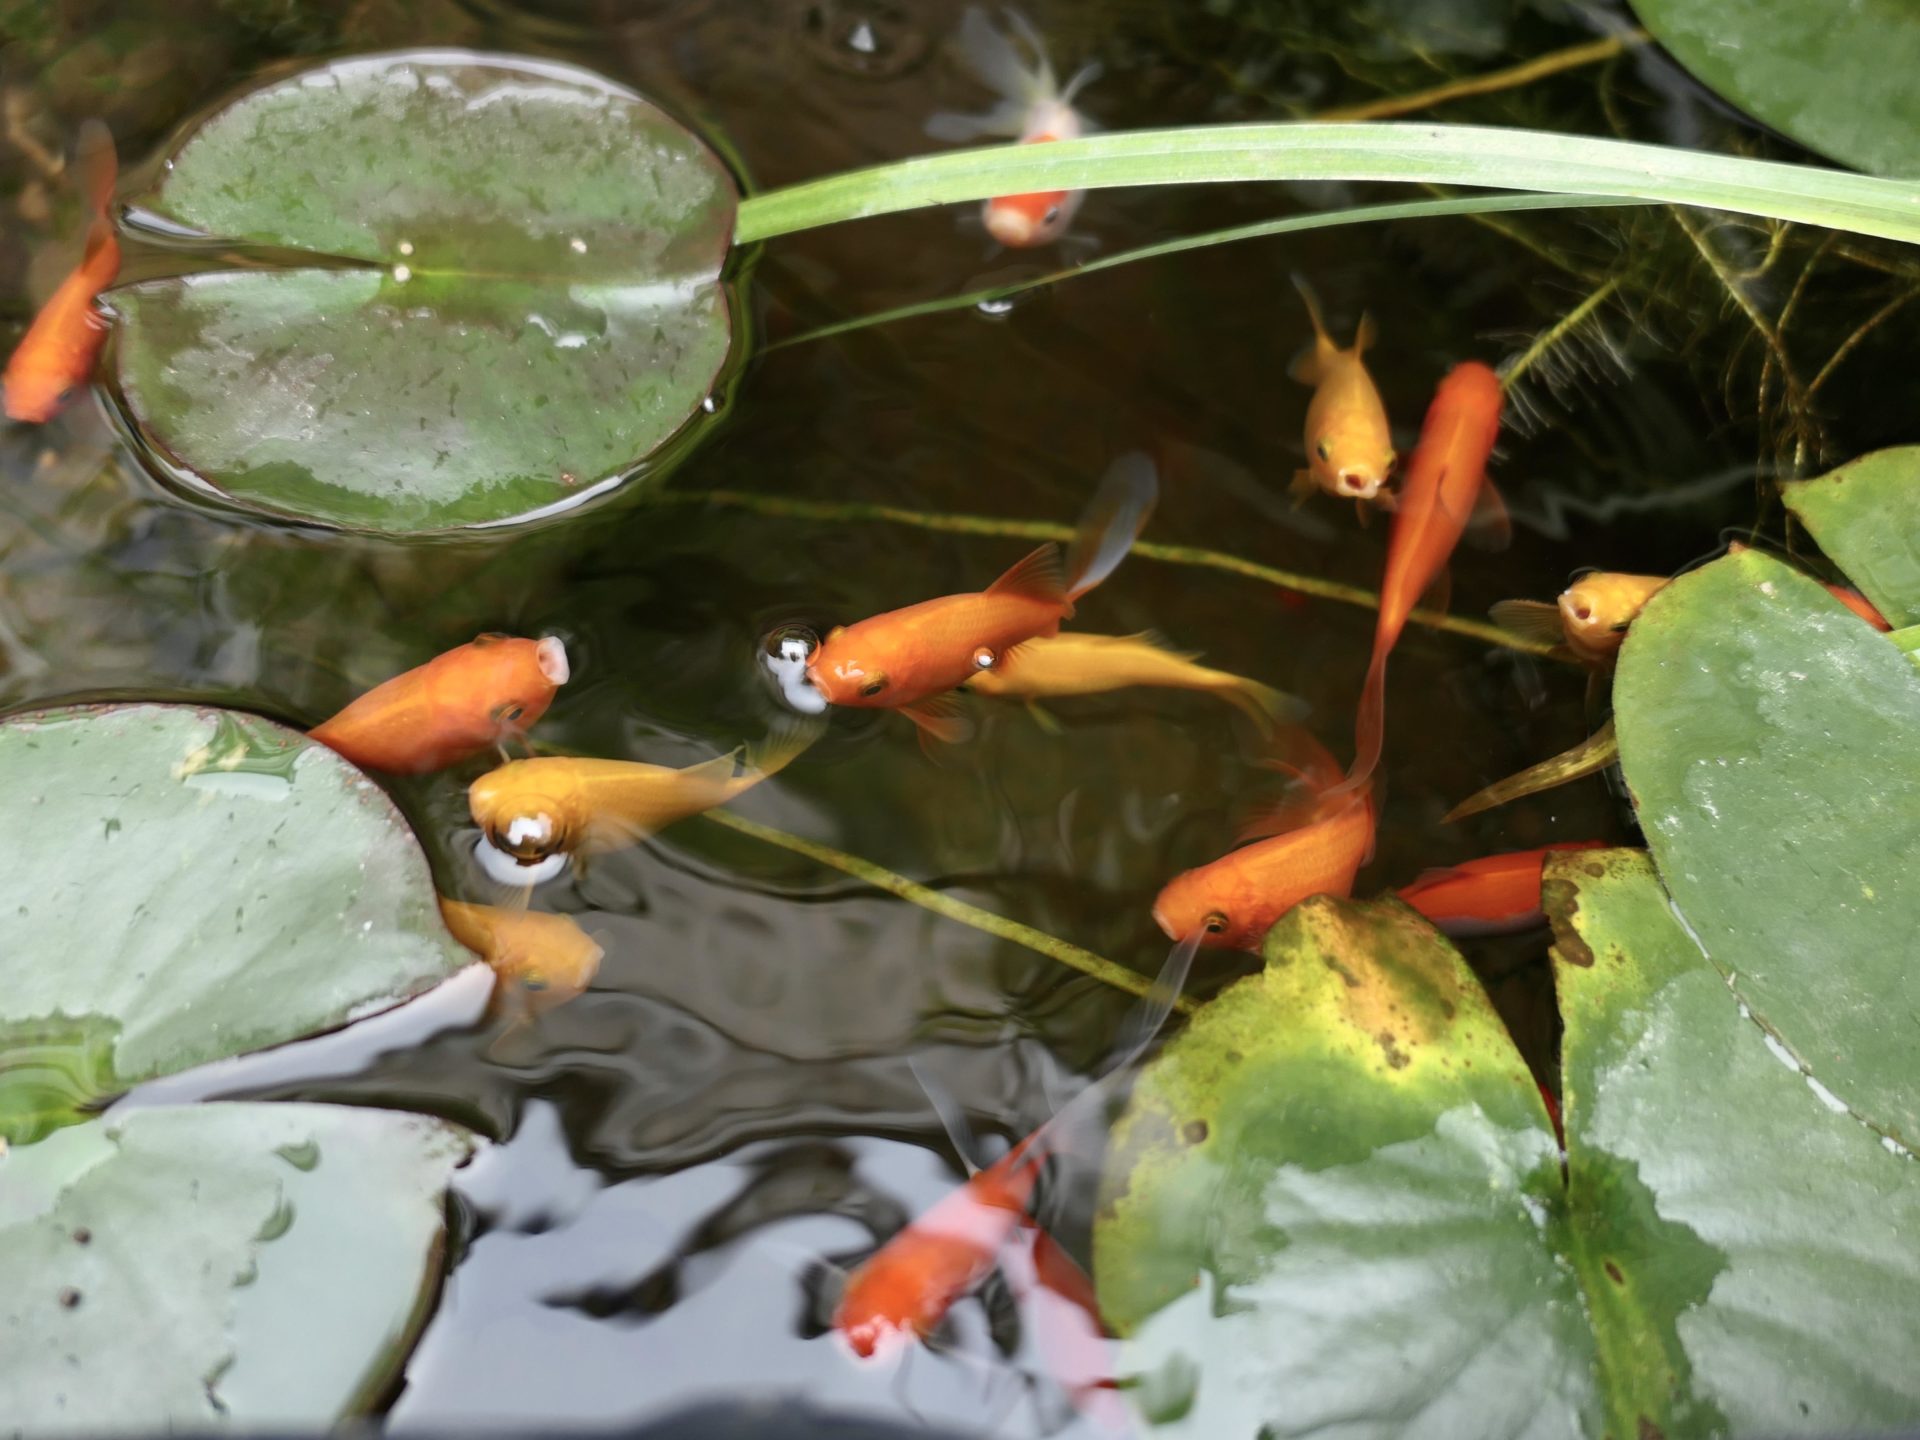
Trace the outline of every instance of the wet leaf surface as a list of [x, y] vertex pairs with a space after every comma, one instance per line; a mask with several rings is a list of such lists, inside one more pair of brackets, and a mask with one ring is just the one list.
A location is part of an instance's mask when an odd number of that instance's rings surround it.
[[122, 322], [116, 354], [122, 394], [165, 468], [254, 509], [352, 528], [407, 532], [499, 523], [566, 506], [624, 478], [697, 415], [731, 346], [729, 310], [718, 276], [727, 254], [736, 195], [729, 175], [700, 141], [640, 97], [578, 69], [444, 52], [416, 52], [345, 60], [247, 93], [189, 133], [141, 208], [188, 234], [288, 247], [349, 268], [266, 269], [146, 282], [113, 294]]
[[1870, 453], [1821, 477], [1782, 486], [1784, 501], [1826, 552], [1896, 628], [1920, 623], [1920, 447], [1900, 447]]
[[471, 960], [441, 926], [428, 867], [410, 831], [381, 791], [331, 752], [282, 727], [234, 711], [146, 704], [73, 708], [24, 714], [0, 723], [0, 813], [24, 843], [11, 847], [0, 932], [0, 1137], [20, 1143], [80, 1118], [78, 1109], [142, 1080], [324, 1030], [424, 990]]
[[1920, 913], [1920, 779], [1911, 762], [1920, 725], [1920, 675], [1908, 657], [1809, 579], [1776, 560], [1748, 550], [1683, 576], [1651, 600], [1624, 645], [1614, 692], [1622, 766], [1662, 879], [1701, 948], [1765, 1027], [1839, 1099], [1889, 1134], [1911, 1143], [1920, 1135], [1920, 1076], [1913, 1065], [1913, 1016], [1920, 1011], [1920, 974], [1910, 962], [1914, 916]]
[[0, 1382], [8, 1403], [0, 1430], [9, 1435], [318, 1430], [370, 1405], [390, 1383], [438, 1283], [446, 1182], [474, 1148], [468, 1133], [438, 1121], [388, 1112], [321, 1105], [215, 1105], [137, 1111], [84, 1124], [0, 1156]]
[[1902, 0], [1862, 0], [1840, 7], [1818, 0], [1633, 0], [1633, 7], [1646, 27], [1697, 79], [1751, 115], [1830, 158], [1872, 173], [1893, 176], [1920, 176], [1920, 100], [1910, 80], [1920, 61], [1920, 14]]

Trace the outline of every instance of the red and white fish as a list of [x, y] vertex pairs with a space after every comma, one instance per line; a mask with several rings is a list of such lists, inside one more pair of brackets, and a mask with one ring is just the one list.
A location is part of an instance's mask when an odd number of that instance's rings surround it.
[[109, 330], [107, 318], [95, 305], [99, 294], [117, 278], [121, 258], [111, 210], [118, 168], [111, 135], [100, 121], [87, 121], [79, 135], [75, 167], [91, 213], [83, 258], [40, 310], [6, 366], [3, 379], [5, 412], [13, 420], [40, 423], [48, 421], [89, 383]]
[[[1004, 12], [1006, 23], [1020, 44], [993, 23], [984, 10], [977, 7], [967, 9], [960, 24], [959, 45], [969, 69], [1004, 98], [993, 110], [977, 115], [938, 113], [928, 120], [926, 131], [935, 138], [964, 144], [988, 136], [1008, 136], [1025, 145], [1081, 138], [1092, 128], [1073, 104], [1076, 94], [1099, 73], [1096, 64], [1083, 67], [1063, 87], [1059, 85], [1042, 41], [1022, 14], [1010, 9]], [[1084, 197], [1084, 190], [1036, 192], [990, 198], [983, 206], [983, 222], [993, 238], [1009, 248], [1034, 248], [1057, 240], [1069, 229]]]

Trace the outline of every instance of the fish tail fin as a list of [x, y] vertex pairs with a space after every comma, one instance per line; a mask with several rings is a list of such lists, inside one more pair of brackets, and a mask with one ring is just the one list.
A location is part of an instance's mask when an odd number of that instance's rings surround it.
[[1051, 541], [1030, 552], [993, 582], [984, 593], [999, 595], [1017, 595], [1051, 604], [1064, 605], [1068, 602], [1067, 585], [1060, 547]]
[[1317, 294], [1303, 275], [1293, 271], [1290, 277], [1304, 304], [1313, 330], [1313, 341], [1290, 363], [1288, 371], [1291, 378], [1309, 385], [1317, 384], [1324, 376], [1328, 360], [1339, 351], [1326, 329]]
[[1271, 735], [1279, 724], [1297, 724], [1310, 712], [1306, 702], [1275, 688], [1245, 677], [1233, 676], [1230, 681], [1219, 686], [1216, 693], [1238, 708], [1252, 720], [1263, 736]]
[[1061, 104], [1071, 105], [1077, 96], [1083, 89], [1097, 81], [1103, 73], [1103, 66], [1097, 61], [1089, 61], [1081, 66], [1068, 80], [1061, 89], [1058, 97]]
[[1346, 778], [1326, 792], [1326, 800], [1331, 801], [1341, 796], [1358, 792], [1369, 783], [1378, 767], [1384, 746], [1385, 678], [1391, 644], [1376, 644], [1356, 713], [1354, 759]]
[[1370, 312], [1363, 312], [1357, 325], [1352, 347], [1354, 354], [1360, 355], [1373, 346], [1377, 339], [1377, 326]]
[[114, 247], [117, 270], [117, 243], [114, 236], [112, 207], [117, 178], [117, 155], [110, 131], [99, 119], [89, 119], [81, 127], [76, 144], [74, 164], [76, 176], [90, 213], [85, 259], [91, 261], [110, 245]]
[[[759, 745], [746, 747], [742, 756], [742, 773], [737, 777], [742, 789], [778, 774], [817, 740], [825, 728], [821, 723], [781, 724]], [[731, 762], [732, 755], [721, 758]]]
[[1122, 455], [1110, 465], [1079, 523], [1067, 556], [1068, 576], [1066, 598], [1070, 604], [1102, 582], [1124, 559], [1152, 512], [1158, 496], [1158, 473], [1150, 457], [1138, 451]]
[[956, 39], [961, 60], [980, 81], [1010, 101], [1017, 102], [1023, 110], [1037, 100], [1053, 99], [1058, 93], [1042, 40], [1024, 16], [1010, 8], [1004, 11], [1005, 27], [996, 23], [982, 6], [970, 6], [961, 18]]

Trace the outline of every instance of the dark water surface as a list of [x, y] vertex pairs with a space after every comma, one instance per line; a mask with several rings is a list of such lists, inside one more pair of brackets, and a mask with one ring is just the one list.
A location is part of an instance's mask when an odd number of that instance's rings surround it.
[[[1512, 549], [1457, 558], [1451, 607], [1474, 617], [1505, 596], [1552, 598], [1578, 566], [1671, 572], [1754, 523], [1783, 541], [1755, 478], [1830, 464], [1906, 435], [1911, 366], [1890, 377], [1885, 331], [1869, 336], [1796, 416], [1758, 332], [1668, 211], [1410, 222], [1229, 247], [1062, 284], [996, 317], [961, 311], [779, 350], [742, 365], [714, 434], [664, 482], [675, 504], [633, 495], [534, 531], [412, 546], [258, 525], [198, 511], [151, 480], [92, 400], [46, 428], [0, 431], [0, 708], [99, 694], [207, 698], [311, 726], [367, 686], [488, 629], [565, 637], [575, 674], [536, 734], [573, 751], [683, 764], [762, 736], [776, 712], [753, 663], [759, 638], [780, 622], [832, 623], [992, 580], [1026, 545], [893, 525], [784, 520], [699, 501], [719, 489], [1065, 522], [1116, 453], [1145, 446], [1162, 460], [1163, 500], [1148, 535], [1360, 585], [1376, 584], [1387, 535], [1328, 502], [1289, 508], [1306, 394], [1284, 371], [1309, 333], [1288, 272], [1312, 276], [1342, 336], [1368, 308], [1383, 336], [1372, 362], [1405, 449], [1440, 372], [1462, 357], [1500, 361], [1611, 281], [1596, 319], [1531, 373], [1495, 472], [1517, 518]], [[994, 1289], [955, 1313], [957, 1356], [864, 1367], [823, 1334], [823, 1259], [848, 1264], [959, 1182], [957, 1163], [905, 1059], [920, 1054], [985, 1134], [1024, 1135], [1100, 1061], [1129, 999], [1047, 959], [871, 890], [798, 856], [697, 819], [547, 886], [538, 903], [574, 914], [608, 949], [593, 991], [511, 1036], [479, 1020], [473, 986], [352, 1032], [154, 1089], [409, 1106], [456, 1119], [501, 1142], [462, 1177], [457, 1263], [390, 1416], [397, 1428], [470, 1421], [634, 1419], [697, 1398], [780, 1387], [863, 1409], [1041, 1434], [1074, 1424]], [[292, 0], [33, 0], [7, 7], [0, 280], [8, 342], [72, 262], [73, 210], [31, 149], [59, 152], [82, 117], [103, 114], [131, 166], [198, 109], [283, 60], [422, 43], [550, 56], [599, 69], [707, 129], [756, 189], [922, 151], [927, 113], [987, 104], [950, 50], [960, 6], [899, 0], [490, 0], [304, 5]], [[1235, 804], [1270, 783], [1232, 710], [1202, 697], [1147, 693], [1056, 705], [1057, 736], [1016, 707], [985, 712], [981, 738], [931, 764], [899, 717], [843, 713], [807, 756], [738, 803], [742, 814], [865, 857], [1150, 974], [1166, 951], [1147, 909], [1164, 879], [1227, 848]], [[1619, 9], [1483, 0], [1180, 4], [1031, 4], [1063, 72], [1095, 57], [1107, 68], [1085, 106], [1107, 128], [1302, 116], [1491, 69], [1629, 26]], [[1557, 839], [1635, 839], [1625, 801], [1594, 780], [1450, 827], [1439, 816], [1469, 791], [1578, 741], [1590, 728], [1580, 673], [1415, 627], [1393, 659], [1380, 845], [1358, 893], [1404, 884], [1425, 867]], [[1373, 616], [1212, 572], [1135, 559], [1083, 604], [1079, 625], [1114, 634], [1149, 629], [1308, 700], [1315, 732], [1344, 758]], [[773, 242], [738, 296], [764, 339], [1059, 262], [989, 251], [970, 208], [869, 221]], [[1431, 114], [1790, 155], [1646, 52]], [[1873, 250], [1819, 252], [1820, 236], [1739, 223], [1703, 235], [1764, 314], [1775, 315], [1816, 260], [1785, 342], [1801, 388], [1896, 284]], [[1389, 197], [1369, 187], [1324, 185], [1094, 194], [1077, 226], [1102, 252], [1276, 214]], [[450, 892], [478, 896], [463, 789], [479, 765], [395, 787]], [[1534, 1060], [1552, 1056], [1551, 1000], [1538, 935], [1471, 950]], [[1084, 1164], [1061, 1176], [1062, 1238], [1083, 1256], [1094, 1175]], [[1212, 955], [1194, 986], [1211, 991], [1253, 962]]]

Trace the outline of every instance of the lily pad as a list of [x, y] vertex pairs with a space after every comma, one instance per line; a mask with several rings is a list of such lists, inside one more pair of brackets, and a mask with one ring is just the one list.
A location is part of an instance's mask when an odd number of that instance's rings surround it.
[[369, 1407], [391, 1384], [437, 1289], [448, 1177], [474, 1148], [468, 1133], [438, 1121], [387, 1112], [317, 1105], [215, 1104], [147, 1110], [79, 1126], [0, 1156], [0, 1369], [8, 1436], [319, 1431]]
[[1613, 692], [1622, 766], [1663, 882], [1702, 950], [1776, 1041], [1847, 1107], [1908, 1146], [1920, 1143], [1920, 1068], [1914, 1064], [1914, 1016], [1920, 1013], [1920, 969], [1911, 964], [1915, 916], [1920, 914], [1920, 774], [1912, 762], [1920, 737], [1920, 675], [1909, 658], [1804, 575], [1762, 554], [1746, 550], [1689, 573], [1655, 596], [1636, 621], [1623, 650]]
[[332, 751], [257, 716], [187, 706], [132, 704], [76, 707], [19, 715], [0, 723], [0, 821], [13, 839], [0, 898], [0, 1138], [20, 1143], [80, 1118], [85, 1107], [136, 1082], [328, 1029], [420, 993], [472, 961], [443, 926], [425, 858], [405, 822], [380, 790]]
[[1786, 1065], [1675, 919], [1645, 857], [1617, 850], [1552, 857], [1545, 894], [1556, 925], [1556, 971], [1566, 1009], [1566, 1172], [1528, 1073], [1457, 953], [1398, 904], [1316, 900], [1282, 921], [1268, 939], [1266, 971], [1228, 989], [1146, 1068], [1116, 1138], [1094, 1239], [1096, 1278], [1107, 1318], [1130, 1332], [1125, 1368], [1171, 1433], [1227, 1440], [1284, 1435], [1552, 1437], [1865, 1434], [1920, 1418], [1920, 1377], [1903, 1357], [1920, 1322], [1920, 1263], [1903, 1240], [1920, 1220], [1920, 1169]]
[[130, 414], [166, 469], [252, 509], [354, 529], [428, 531], [509, 522], [568, 507], [627, 478], [700, 412], [731, 346], [730, 311], [721, 281], [738, 194], [726, 170], [701, 141], [645, 99], [580, 69], [517, 58], [425, 51], [341, 60], [246, 93], [185, 135], [139, 208], [162, 232], [272, 246], [275, 260], [306, 251], [309, 263], [152, 281], [116, 290], [118, 382]]
[[1783, 485], [1785, 502], [1827, 553], [1896, 628], [1920, 623], [1920, 447], [1902, 447], [1871, 453], [1818, 478]]
[[1703, 84], [1760, 120], [1830, 158], [1879, 175], [1920, 176], [1920, 99], [1911, 82], [1920, 64], [1920, 12], [1905, 0], [1853, 0], [1841, 6], [1826, 0], [1633, 0], [1634, 9], [1653, 36]]

